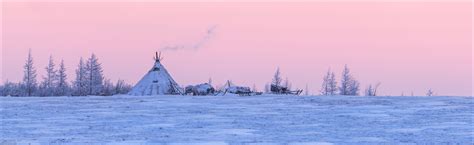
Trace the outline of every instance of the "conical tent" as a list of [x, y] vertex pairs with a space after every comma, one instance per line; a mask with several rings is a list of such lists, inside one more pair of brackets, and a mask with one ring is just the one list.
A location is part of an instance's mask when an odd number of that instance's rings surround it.
[[155, 63], [151, 70], [135, 85], [129, 93], [129, 95], [143, 96], [158, 95], [173, 95], [182, 94], [182, 90], [181, 89], [161, 63], [162, 58], [161, 57], [161, 52], [160, 55], [159, 56], [156, 52]]

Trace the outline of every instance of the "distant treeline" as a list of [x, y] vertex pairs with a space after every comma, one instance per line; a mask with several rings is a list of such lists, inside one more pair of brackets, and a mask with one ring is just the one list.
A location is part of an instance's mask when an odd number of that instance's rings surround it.
[[[347, 65], [345, 65], [341, 77], [339, 87], [336, 78], [335, 73], [330, 70], [329, 69], [323, 78], [322, 86], [319, 91], [321, 95], [327, 96], [338, 95], [343, 95], [356, 96], [360, 94], [360, 83], [352, 75]], [[275, 94], [296, 94], [292, 92], [296, 92], [298, 94], [304, 90], [292, 90], [291, 84], [287, 78], [283, 81], [281, 76], [280, 69], [277, 69], [270, 85], [268, 83], [265, 87], [265, 92]], [[380, 83], [374, 85], [369, 85], [364, 92], [366, 96], [376, 96], [378, 87], [379, 87]], [[309, 95], [308, 87], [306, 89], [304, 95]]]
[[80, 96], [95, 95], [108, 96], [118, 94], [127, 94], [132, 87], [123, 80], [119, 80], [115, 83], [112, 82], [104, 77], [102, 67], [97, 57], [93, 54], [85, 61], [81, 58], [76, 71], [75, 80], [69, 82], [66, 74], [66, 70], [63, 59], [59, 64], [59, 68], [56, 67], [52, 56], [50, 56], [48, 65], [45, 68], [46, 73], [42, 78], [42, 82], [38, 83], [37, 80], [37, 73], [30, 49], [24, 68], [24, 72], [23, 81], [16, 83], [7, 81], [2, 85], [0, 85], [0, 96]]
[[[16, 83], [7, 81], [2, 85], [0, 85], [0, 96], [83, 96], [92, 95], [109, 96], [119, 94], [126, 94], [132, 89], [131, 85], [121, 79], [114, 83], [104, 77], [102, 67], [96, 55], [93, 54], [85, 61], [81, 58], [75, 72], [75, 80], [69, 82], [66, 74], [66, 70], [63, 59], [59, 64], [59, 68], [56, 67], [52, 56], [50, 56], [48, 65], [45, 68], [46, 73], [42, 78], [42, 82], [38, 83], [36, 69], [34, 66], [33, 58], [30, 49], [24, 68], [24, 72], [23, 81]], [[322, 84], [319, 95], [327, 96], [340, 95], [356, 96], [360, 95], [360, 83], [351, 73], [347, 65], [345, 65], [341, 75], [340, 82], [338, 83], [334, 72], [329, 69], [323, 78]], [[280, 69], [277, 69], [270, 84], [265, 84], [265, 93], [272, 94], [288, 94], [299, 95], [304, 91], [299, 89], [292, 90], [291, 84], [288, 78], [282, 80]], [[201, 85], [210, 85], [205, 89], [195, 86], [188, 86], [184, 88], [185, 94], [205, 95], [214, 94], [214, 89], [211, 85], [211, 79], [209, 82]], [[227, 90], [221, 88], [230, 88], [231, 92], [242, 92], [247, 95], [254, 93], [259, 94], [254, 84], [252, 90], [248, 87], [235, 86], [231, 88], [231, 80], [225, 85], [216, 90]], [[380, 83], [373, 85], [368, 85], [364, 91], [364, 96], [377, 96]], [[425, 95], [433, 97], [434, 93], [430, 88]], [[304, 95], [310, 95], [307, 86]], [[199, 91], [201, 89], [204, 91]]]

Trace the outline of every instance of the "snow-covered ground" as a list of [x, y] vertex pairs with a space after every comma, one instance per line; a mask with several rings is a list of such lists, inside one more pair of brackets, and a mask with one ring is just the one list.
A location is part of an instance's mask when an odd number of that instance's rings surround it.
[[135, 144], [158, 143], [185, 144], [195, 143], [214, 144], [237, 144], [241, 143], [270, 144], [286, 143], [291, 144], [371, 143], [425, 143], [429, 144], [450, 143], [474, 144], [474, 98], [468, 97], [349, 97], [345, 96], [325, 97], [267, 96], [240, 97], [236, 96], [158, 96], [148, 97], [126, 96], [108, 97], [0, 97], [0, 112], [1, 118], [0, 143], [112, 143]]

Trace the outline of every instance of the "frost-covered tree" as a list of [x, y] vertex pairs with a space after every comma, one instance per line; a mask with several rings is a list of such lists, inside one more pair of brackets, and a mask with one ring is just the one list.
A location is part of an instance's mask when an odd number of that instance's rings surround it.
[[109, 96], [114, 95], [114, 86], [112, 82], [111, 83], [110, 79], [104, 79], [102, 89], [101, 95], [105, 96]]
[[350, 71], [346, 64], [342, 73], [341, 84], [339, 88], [339, 91], [340, 95], [358, 95], [359, 93], [359, 89], [360, 83], [356, 80], [353, 77], [350, 73]]
[[6, 94], [4, 93], [5, 89], [5, 88], [3, 84], [0, 84], [0, 96], [7, 96], [3, 94]]
[[350, 75], [350, 71], [347, 66], [346, 64], [342, 73], [341, 84], [341, 86], [339, 88], [340, 95], [349, 95], [349, 88], [351, 79], [352, 79]]
[[377, 92], [378, 88], [380, 85], [380, 83], [378, 83], [374, 86], [370, 85], [366, 88], [365, 93], [366, 96], [377, 96]]
[[76, 77], [74, 82], [73, 83], [73, 88], [74, 92], [73, 95], [82, 96], [88, 95], [87, 94], [87, 82], [85, 66], [83, 59], [84, 58], [80, 58], [80, 61], [76, 70]]
[[426, 96], [433, 96], [434, 94], [434, 92], [431, 88], [427, 91]]
[[122, 80], [119, 79], [115, 85], [114, 88], [115, 88], [114, 93], [115, 94], [127, 94], [132, 88], [132, 86], [124, 82], [126, 81]]
[[34, 95], [37, 88], [37, 84], [36, 75], [37, 77], [35, 66], [34, 68], [33, 58], [31, 53], [31, 49], [30, 48], [26, 62], [24, 66], [24, 72], [23, 81], [21, 84], [22, 89], [23, 91], [21, 95], [30, 96]]
[[291, 90], [292, 86], [291, 82], [289, 80], [287, 76], [283, 84], [283, 87], [288, 88], [286, 89]]
[[334, 72], [331, 72], [330, 69], [329, 69], [323, 79], [322, 87], [320, 91], [321, 93], [321, 95], [329, 96], [332, 95], [336, 95], [337, 91], [337, 83]]
[[375, 94], [374, 94], [372, 85], [370, 85], [366, 88], [365, 92], [365, 96], [375, 96]]
[[282, 82], [282, 80], [280, 70], [278, 67], [277, 69], [272, 80], [271, 86], [272, 85], [277, 86], [281, 86]]
[[258, 91], [256, 85], [254, 84], [253, 83], [252, 92], [257, 92]]
[[55, 68], [54, 60], [52, 54], [49, 59], [49, 62], [47, 67], [45, 67], [46, 73], [45, 77], [44, 75], [43, 77], [43, 81], [40, 86], [39, 95], [42, 96], [53, 96], [56, 89], [57, 79], [57, 72]]
[[358, 81], [354, 80], [352, 80], [349, 84], [350, 88], [349, 86], [349, 95], [351, 95], [355, 96], [359, 95], [360, 87], [360, 83]]
[[334, 71], [333, 73], [332, 71], [331, 74], [329, 78], [329, 95], [336, 95], [337, 91], [337, 81], [335, 75]]
[[55, 95], [59, 96], [63, 96], [70, 95], [69, 89], [70, 91], [69, 83], [67, 81], [67, 77], [66, 70], [64, 62], [64, 60], [61, 60], [61, 61], [58, 72], [57, 73], [57, 84], [55, 93], [56, 93]]
[[20, 89], [21, 84], [19, 83], [14, 83], [10, 82], [7, 80], [2, 87], [1, 91], [0, 96], [18, 96], [22, 94], [23, 94], [21, 87]]
[[7, 92], [6, 86], [8, 82], [8, 81], [2, 85], [0, 85], [0, 96], [8, 96], [6, 90]]
[[87, 84], [87, 87], [88, 95], [100, 95], [101, 91], [102, 91], [104, 79], [103, 75], [103, 71], [98, 59], [95, 54], [92, 54], [90, 58], [87, 60], [85, 68]]

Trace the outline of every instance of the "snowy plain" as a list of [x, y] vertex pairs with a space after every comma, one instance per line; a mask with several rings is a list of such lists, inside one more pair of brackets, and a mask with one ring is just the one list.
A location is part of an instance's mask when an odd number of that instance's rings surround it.
[[342, 144], [365, 143], [386, 144], [415, 143], [430, 144], [451, 143], [474, 144], [474, 98], [470, 97], [372, 97], [350, 96], [282, 96], [264, 95], [243, 97], [235, 96], [122, 96], [103, 97], [99, 96], [79, 97], [0, 97], [0, 113], [1, 117], [0, 144], [48, 144], [53, 143], [104, 144], [246, 144]]

